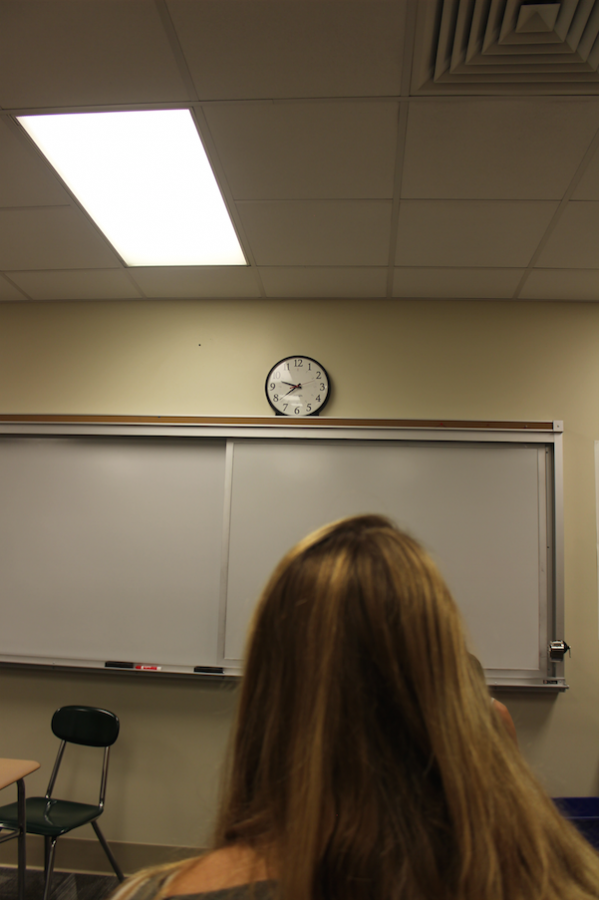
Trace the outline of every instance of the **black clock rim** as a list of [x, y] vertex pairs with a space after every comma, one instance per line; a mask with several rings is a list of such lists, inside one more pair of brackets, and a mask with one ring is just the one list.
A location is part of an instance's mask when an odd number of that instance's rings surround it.
[[[314, 416], [318, 416], [326, 406], [330, 398], [331, 390], [331, 380], [327, 370], [320, 362], [312, 357], [301, 354], [286, 356], [273, 365], [268, 372], [265, 382], [265, 394], [268, 402], [272, 410], [278, 415], [293, 419], [302, 419]], [[275, 407], [268, 396], [268, 385], [270, 376], [275, 369], [283, 363], [293, 358], [298, 358], [305, 359], [314, 363], [320, 367], [326, 376], [328, 387], [327, 395], [323, 403], [319, 407], [319, 409], [305, 415], [297, 416], [282, 412]]]

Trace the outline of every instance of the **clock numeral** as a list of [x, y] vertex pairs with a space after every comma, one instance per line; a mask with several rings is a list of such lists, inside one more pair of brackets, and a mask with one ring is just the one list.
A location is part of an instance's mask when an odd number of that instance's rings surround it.
[[279, 401], [279, 396], [278, 394], [274, 394], [273, 397], [273, 402], [275, 402], [275, 403]]
[[320, 388], [321, 391], [325, 391], [326, 389], [326, 387], [324, 383], [321, 383]]
[[288, 403], [284, 403], [283, 406], [283, 407], [284, 410], [285, 412], [289, 405]]
[[321, 378], [321, 371], [317, 371], [316, 374], [316, 378], [319, 379]]
[[294, 414], [296, 414], [296, 415], [300, 413], [300, 408], [298, 407], [297, 406], [294, 410]]
[[289, 362], [285, 362], [287, 363], [284, 363], [283, 368], [289, 371], [290, 367], [289, 366]]
[[320, 403], [321, 402], [321, 398], [319, 394], [315, 399], [315, 403], [316, 402]]
[[295, 367], [298, 368], [303, 367], [303, 360], [301, 359], [295, 359], [294, 362]]
[[310, 412], [312, 408], [312, 406], [309, 402], [309, 404], [307, 404], [307, 411]]
[[312, 363], [308, 362], [308, 370], [311, 371], [311, 364]]
[[280, 380], [281, 376], [281, 375], [280, 371], [276, 371], [274, 374], [275, 381], [276, 380]]
[[275, 384], [273, 381], [271, 384], [270, 382], [269, 388], [271, 391], [275, 389]]

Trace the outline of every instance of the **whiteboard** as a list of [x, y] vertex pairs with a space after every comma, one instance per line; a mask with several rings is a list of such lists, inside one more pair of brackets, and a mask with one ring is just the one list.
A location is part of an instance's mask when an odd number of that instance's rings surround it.
[[539, 670], [539, 613], [547, 587], [540, 566], [546, 541], [545, 494], [545, 448], [520, 444], [484, 446], [484, 453], [478, 444], [428, 444], [399, 442], [271, 441], [236, 442], [234, 448], [225, 657], [230, 661], [242, 659], [246, 630], [258, 595], [280, 557], [308, 532], [340, 517], [363, 513], [386, 514], [423, 544], [439, 565], [467, 621], [473, 648], [487, 669]]
[[0, 663], [102, 668], [109, 662], [155, 665], [163, 672], [193, 674], [196, 667], [226, 674], [240, 674], [248, 625], [264, 583], [283, 553], [310, 531], [340, 517], [364, 512], [385, 514], [423, 543], [437, 562], [463, 613], [473, 650], [481, 658], [490, 681], [508, 686], [563, 687], [563, 664], [548, 663], [547, 641], [563, 638], [563, 542], [561, 528], [561, 434], [395, 428], [287, 426], [248, 427], [84, 425], [0, 425]]
[[125, 660], [170, 665], [217, 664], [218, 616], [225, 455], [222, 443], [203, 441], [200, 447], [190, 442], [69, 437], [65, 438], [5, 438], [0, 441], [0, 570], [2, 574], [2, 626], [0, 630], [1, 657], [86, 664]]

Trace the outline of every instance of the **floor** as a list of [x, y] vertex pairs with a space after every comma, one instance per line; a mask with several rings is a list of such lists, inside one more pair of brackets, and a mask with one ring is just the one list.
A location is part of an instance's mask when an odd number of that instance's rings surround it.
[[[51, 896], [51, 900], [102, 900], [110, 895], [118, 884], [116, 877], [87, 874], [57, 872], [53, 874]], [[17, 868], [0, 867], [0, 899], [5, 900], [17, 900]], [[44, 885], [43, 871], [28, 869], [27, 874], [25, 900], [42, 900]]]

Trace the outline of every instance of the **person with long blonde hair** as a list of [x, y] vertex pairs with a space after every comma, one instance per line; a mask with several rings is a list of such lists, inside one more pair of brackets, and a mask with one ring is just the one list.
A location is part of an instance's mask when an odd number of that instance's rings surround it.
[[204, 856], [137, 874], [118, 890], [113, 900], [154, 900], [167, 897], [242, 898], [293, 900], [585, 900], [599, 897], [599, 856], [560, 814], [533, 775], [492, 706], [484, 682], [472, 669], [459, 612], [439, 571], [420, 545], [381, 516], [365, 515], [334, 522], [304, 539], [281, 560], [263, 591], [251, 628], [227, 779], [211, 851]]

